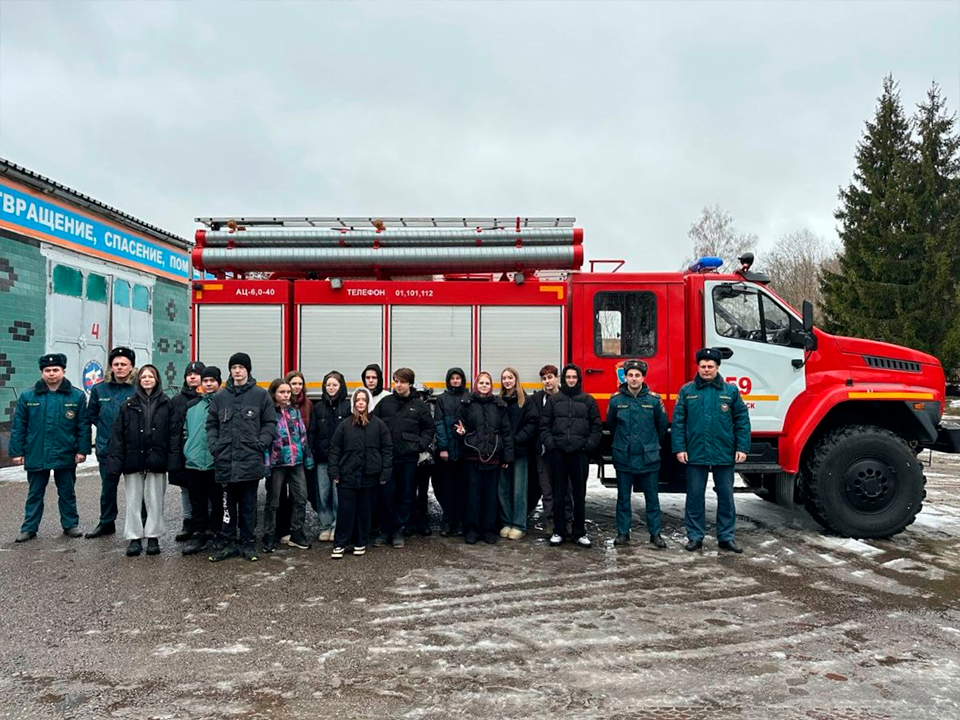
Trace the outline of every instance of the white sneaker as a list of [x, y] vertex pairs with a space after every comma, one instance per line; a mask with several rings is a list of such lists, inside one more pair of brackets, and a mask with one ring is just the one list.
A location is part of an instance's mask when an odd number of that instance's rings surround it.
[[508, 538], [510, 532], [512, 528], [509, 526], [504, 526], [501, 530], [499, 534], [500, 538]]
[[286, 545], [290, 545], [291, 535], [288, 534], [281, 537], [280, 540], [281, 543]]
[[511, 528], [508, 533], [507, 538], [511, 540], [518, 540], [524, 537], [526, 533], [518, 528]]
[[558, 534], [554, 533], [549, 540], [549, 544], [552, 546], [560, 546], [563, 542], [563, 538]]
[[581, 546], [586, 548], [591, 547], [591, 542], [588, 536], [584, 535], [576, 540], [577, 544]]

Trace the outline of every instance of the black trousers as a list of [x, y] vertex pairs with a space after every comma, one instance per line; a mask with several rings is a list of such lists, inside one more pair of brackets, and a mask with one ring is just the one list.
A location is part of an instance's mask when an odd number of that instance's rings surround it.
[[393, 532], [394, 520], [394, 506], [395, 482], [392, 476], [387, 482], [374, 488], [374, 504], [372, 524], [372, 529], [389, 539]]
[[189, 469], [184, 469], [182, 473], [190, 501], [192, 513], [191, 525], [194, 533], [217, 533], [221, 531], [224, 509], [224, 493], [223, 486], [215, 482], [215, 474], [213, 470], [204, 471]]
[[497, 493], [500, 471], [500, 464], [488, 465], [482, 464], [477, 461], [469, 460], [465, 462], [467, 477], [467, 498], [464, 515], [464, 530], [466, 535], [476, 537], [480, 535], [497, 537], [497, 527], [498, 505]]
[[374, 501], [378, 486], [354, 488], [338, 485], [338, 505], [334, 543], [335, 547], [342, 548], [352, 544], [356, 547], [364, 547], [368, 544], [371, 525], [371, 518]]
[[572, 534], [575, 539], [585, 535], [585, 504], [586, 484], [588, 473], [588, 458], [586, 453], [582, 451], [570, 452], [554, 451], [551, 458], [550, 473], [554, 499], [553, 507], [554, 519], [554, 532], [565, 538], [566, 526], [566, 503], [558, 500], [565, 497], [570, 487], [573, 497], [573, 515]]
[[[281, 487], [279, 504], [276, 516], [276, 525], [275, 536], [281, 538], [290, 534], [291, 519], [293, 504], [292, 496], [290, 492], [289, 482], [285, 477]], [[306, 474], [308, 488], [310, 484], [310, 476], [313, 471], [304, 469]]]
[[394, 533], [400, 532], [411, 523], [411, 510], [416, 479], [417, 463], [415, 459], [411, 461], [395, 462], [393, 466], [392, 475], [394, 486], [393, 511], [394, 519], [392, 528]]
[[415, 473], [415, 479], [411, 524], [415, 526], [429, 525], [429, 490], [430, 480], [434, 470], [434, 466], [430, 464], [422, 464], [417, 466]]
[[434, 492], [443, 511], [443, 522], [459, 524], [463, 522], [466, 499], [467, 480], [463, 460], [451, 461], [438, 460], [434, 468], [433, 480], [434, 484]]
[[236, 541], [236, 528], [239, 527], [239, 540], [241, 544], [248, 545], [254, 542], [257, 517], [257, 495], [259, 480], [242, 481], [226, 483], [227, 511], [230, 516], [230, 525], [223, 524], [223, 534], [228, 541]]

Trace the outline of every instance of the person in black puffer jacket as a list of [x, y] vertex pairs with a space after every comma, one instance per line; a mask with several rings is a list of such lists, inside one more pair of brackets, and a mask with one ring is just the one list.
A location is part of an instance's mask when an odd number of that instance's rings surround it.
[[539, 415], [537, 405], [523, 390], [518, 371], [509, 366], [502, 371], [500, 398], [505, 402], [514, 434], [514, 463], [501, 471], [498, 486], [498, 493], [500, 509], [500, 537], [515, 540], [522, 538], [526, 534], [527, 524], [528, 471], [529, 458], [534, 452], [539, 433]]
[[375, 512], [379, 522], [379, 533], [373, 545], [384, 545], [391, 537], [394, 548], [403, 548], [405, 543], [403, 531], [409, 522], [417, 464], [420, 453], [430, 450], [434, 440], [435, 430], [433, 417], [426, 403], [415, 397], [412, 387], [415, 380], [414, 370], [407, 368], [399, 368], [393, 372], [394, 392], [388, 395], [376, 405], [373, 414], [381, 419], [390, 428], [393, 446], [393, 467], [392, 480], [382, 487]]
[[437, 460], [434, 471], [434, 492], [443, 511], [443, 527], [440, 534], [445, 537], [460, 534], [463, 517], [464, 505], [466, 497], [463, 464], [463, 448], [462, 439], [452, 430], [456, 415], [466, 389], [466, 376], [461, 367], [451, 367], [446, 374], [446, 390], [436, 398], [434, 414], [436, 430], [437, 450]]
[[[266, 474], [266, 451], [272, 446], [277, 424], [276, 411], [267, 391], [259, 386], [251, 375], [252, 363], [247, 353], [235, 353], [229, 360], [230, 378], [210, 403], [207, 420], [207, 428], [209, 447], [214, 459], [214, 468], [217, 482], [226, 485], [227, 505], [232, 524], [226, 526], [212, 553], [207, 558], [212, 561], [219, 561], [241, 554], [249, 561], [257, 561], [259, 557], [255, 544], [255, 531], [257, 515], [257, 493], [259, 482]], [[236, 543], [237, 525], [240, 533], [240, 548]]]
[[[155, 366], [146, 363], [137, 373], [134, 395], [123, 403], [113, 428], [106, 452], [106, 474], [112, 483], [118, 483], [122, 474], [124, 479], [126, 512], [124, 536], [129, 542], [127, 556], [136, 556], [142, 552], [142, 540], [145, 536], [148, 541], [147, 554], [159, 554], [159, 537], [164, 531], [163, 505], [168, 470], [179, 468], [182, 440], [182, 424], [176, 424], [172, 404], [160, 387], [160, 374]], [[142, 502], [146, 507], [147, 516], [145, 525], [140, 512]]]
[[561, 545], [565, 538], [566, 520], [565, 504], [558, 499], [565, 496], [568, 482], [572, 487], [574, 504], [573, 535], [579, 545], [587, 548], [591, 544], [585, 529], [585, 499], [588, 470], [588, 455], [599, 445], [602, 435], [602, 426], [598, 407], [594, 397], [582, 391], [582, 377], [579, 367], [569, 363], [562, 370], [560, 392], [550, 397], [544, 406], [540, 420], [540, 438], [546, 453], [550, 456], [550, 473], [553, 486], [554, 508], [554, 533], [549, 540], [552, 546]]
[[506, 403], [492, 393], [493, 383], [490, 373], [480, 372], [475, 380], [472, 392], [463, 397], [453, 430], [464, 439], [468, 489], [464, 518], [465, 541], [469, 544], [474, 544], [482, 537], [487, 544], [497, 543], [496, 523], [497, 519], [497, 487], [500, 469], [508, 467], [514, 460], [514, 433]]
[[332, 558], [340, 558], [353, 538], [353, 555], [364, 555], [367, 544], [376, 489], [387, 484], [392, 470], [392, 442], [389, 429], [379, 418], [368, 414], [371, 394], [366, 388], [357, 388], [352, 397], [352, 415], [338, 426], [330, 444], [329, 473], [338, 488], [340, 498]]
[[351, 416], [351, 405], [344, 376], [335, 370], [323, 377], [323, 396], [314, 402], [312, 418], [309, 424], [309, 440], [316, 466], [317, 488], [315, 509], [319, 518], [320, 530], [319, 541], [333, 541], [338, 505], [338, 495], [336, 486], [332, 481], [328, 472], [328, 457], [331, 438], [342, 421]]
[[[182, 428], [185, 421], [187, 406], [195, 401], [199, 396], [199, 390], [201, 383], [201, 374], [205, 367], [204, 363], [197, 361], [189, 362], [184, 371], [184, 382], [179, 394], [171, 398], [172, 409], [174, 417]], [[183, 523], [180, 532], [175, 536], [175, 540], [180, 541], [187, 540], [193, 535], [192, 508], [187, 480], [188, 477], [182, 469], [171, 469], [168, 475], [168, 484], [181, 487], [181, 506]]]

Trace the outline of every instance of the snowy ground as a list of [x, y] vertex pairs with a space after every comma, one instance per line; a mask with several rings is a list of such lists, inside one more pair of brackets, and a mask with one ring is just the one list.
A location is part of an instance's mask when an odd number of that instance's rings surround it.
[[[928, 472], [928, 499], [916, 523], [893, 540], [862, 542], [827, 536], [805, 513], [790, 513], [754, 496], [738, 495], [738, 539], [747, 549], [743, 556], [718, 555], [710, 538], [702, 554], [683, 551], [682, 496], [662, 497], [668, 550], [658, 551], [642, 542], [623, 550], [611, 545], [615, 492], [592, 483], [587, 506], [594, 549], [549, 548], [538, 532], [516, 543], [474, 546], [436, 537], [412, 539], [404, 550], [378, 549], [361, 558], [329, 559], [329, 543], [306, 551], [283, 550], [254, 565], [237, 560], [216, 565], [179, 555], [171, 536], [179, 523], [179, 490], [167, 493], [169, 532], [160, 557], [126, 559], [122, 539], [70, 540], [59, 534], [52, 488], [39, 539], [21, 546], [11, 543], [21, 519], [24, 484], [0, 481], [0, 604], [5, 632], [0, 640], [0, 718], [304, 718], [327, 717], [506, 718], [561, 715], [567, 718], [792, 718], [865, 720], [903, 718], [942, 720], [960, 715], [960, 457], [934, 454]], [[93, 525], [99, 482], [94, 466], [88, 464], [78, 483], [83, 525]], [[3, 470], [0, 479], [15, 480], [18, 470]]]

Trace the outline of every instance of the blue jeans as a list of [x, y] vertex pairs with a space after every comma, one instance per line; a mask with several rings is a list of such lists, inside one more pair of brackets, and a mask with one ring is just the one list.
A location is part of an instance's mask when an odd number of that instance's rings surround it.
[[320, 531], [334, 531], [338, 506], [338, 497], [336, 484], [332, 482], [328, 472], [328, 463], [317, 463], [316, 467], [318, 482], [317, 511], [319, 518]]
[[512, 527], [525, 532], [527, 528], [527, 516], [528, 460], [526, 456], [516, 458], [514, 462], [505, 469], [501, 468], [498, 485], [498, 495], [500, 511], [500, 522], [502, 526]]
[[[43, 513], [45, 492], [48, 484], [51, 470], [28, 471], [28, 489], [25, 507], [25, 519], [19, 531], [37, 533]], [[58, 494], [58, 502], [61, 523], [63, 530], [79, 526], [75, 489], [76, 477], [76, 467], [71, 467], [52, 470]]]
[[618, 494], [616, 508], [616, 525], [618, 534], [628, 535], [631, 527], [632, 515], [631, 499], [634, 488], [641, 489], [644, 494], [647, 531], [651, 535], [659, 535], [661, 531], [661, 516], [658, 491], [659, 477], [659, 471], [644, 473], [632, 473], [617, 470], [617, 477]]
[[706, 534], [705, 521], [705, 494], [708, 473], [712, 471], [717, 499], [716, 533], [719, 541], [733, 541], [736, 515], [733, 490], [734, 480], [734, 465], [687, 465], [686, 467], [686, 479], [687, 489], [684, 522], [689, 540], [698, 541], [702, 540]]

